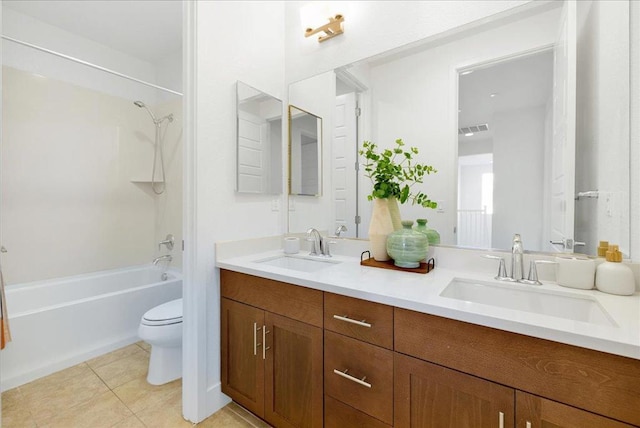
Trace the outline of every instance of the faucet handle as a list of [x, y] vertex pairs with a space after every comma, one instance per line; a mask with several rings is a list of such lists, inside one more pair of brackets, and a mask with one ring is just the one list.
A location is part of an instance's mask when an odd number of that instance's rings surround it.
[[543, 260], [530, 260], [530, 267], [528, 276], [527, 280], [521, 280], [520, 282], [528, 284], [537, 285], [542, 285], [538, 278], [537, 269], [537, 264], [557, 264], [553, 261]]
[[335, 244], [338, 242], [328, 237], [321, 237], [321, 248], [323, 255], [327, 256], [328, 257], [332, 257], [332, 255], [330, 249], [331, 244]]
[[158, 250], [160, 250], [162, 245], [165, 245], [169, 251], [173, 250], [175, 240], [173, 235], [172, 234], [168, 234], [165, 239], [158, 244]]
[[506, 270], [506, 266], [505, 261], [503, 257], [488, 255], [483, 255], [482, 257], [495, 260], [499, 260], [499, 265], [498, 272], [497, 276], [494, 277], [494, 279], [501, 280], [511, 280], [511, 278], [507, 276]]

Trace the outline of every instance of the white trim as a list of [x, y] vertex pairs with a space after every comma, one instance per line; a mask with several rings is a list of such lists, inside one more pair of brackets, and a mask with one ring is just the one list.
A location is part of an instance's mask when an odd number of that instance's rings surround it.
[[183, 168], [183, 234], [184, 238], [183, 259], [183, 361], [182, 406], [183, 416], [190, 421], [199, 423], [202, 406], [201, 399], [204, 395], [204, 385], [206, 377], [206, 359], [202, 357], [206, 343], [204, 331], [206, 325], [197, 301], [205, 301], [199, 294], [204, 293], [204, 287], [198, 287], [197, 256], [197, 184], [196, 143], [197, 139], [196, 128], [197, 94], [196, 86], [197, 78], [197, 28], [196, 24], [197, 5], [195, 0], [183, 0], [183, 83], [184, 87], [183, 108], [184, 121]]

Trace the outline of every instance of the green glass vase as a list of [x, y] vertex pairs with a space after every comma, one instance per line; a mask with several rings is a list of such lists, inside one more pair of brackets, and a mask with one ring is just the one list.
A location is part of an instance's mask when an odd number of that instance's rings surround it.
[[412, 229], [413, 221], [409, 220], [407, 221], [402, 221], [402, 229], [395, 231], [388, 236], [387, 241], [387, 252], [394, 261], [395, 266], [405, 268], [419, 268], [420, 262], [426, 258], [428, 251], [429, 243], [426, 235]]
[[435, 230], [428, 227], [427, 225], [428, 219], [416, 219], [416, 226], [414, 226], [414, 230], [415, 230], [426, 235], [428, 239], [429, 245], [440, 244], [440, 237], [439, 233]]

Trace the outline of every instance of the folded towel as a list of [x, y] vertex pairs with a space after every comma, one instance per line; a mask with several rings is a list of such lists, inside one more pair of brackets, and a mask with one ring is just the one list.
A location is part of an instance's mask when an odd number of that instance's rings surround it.
[[9, 322], [4, 289], [5, 287], [4, 279], [0, 267], [0, 333], [0, 349], [4, 349], [6, 343], [11, 342], [11, 336], [9, 326]]

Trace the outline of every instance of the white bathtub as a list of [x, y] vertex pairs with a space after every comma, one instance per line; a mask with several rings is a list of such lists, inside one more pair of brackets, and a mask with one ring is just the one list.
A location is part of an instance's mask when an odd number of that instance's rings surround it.
[[147, 265], [7, 286], [5, 290], [12, 340], [0, 354], [0, 390], [4, 391], [127, 345], [138, 341], [137, 330], [142, 315], [151, 308], [167, 301], [182, 297], [182, 277], [178, 271], [169, 270], [167, 280], [161, 280], [162, 271], [151, 265]]

